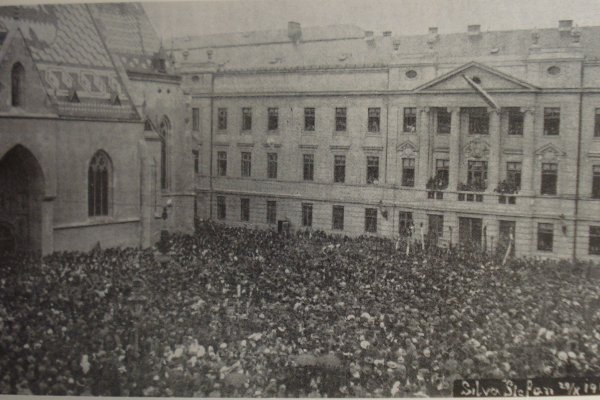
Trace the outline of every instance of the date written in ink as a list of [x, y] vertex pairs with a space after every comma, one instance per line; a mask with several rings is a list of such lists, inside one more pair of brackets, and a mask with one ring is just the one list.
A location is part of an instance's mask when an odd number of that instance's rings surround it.
[[526, 397], [549, 396], [575, 396], [600, 395], [600, 377], [567, 377], [565, 378], [543, 378], [521, 379], [463, 379], [455, 380], [453, 386], [453, 397]]

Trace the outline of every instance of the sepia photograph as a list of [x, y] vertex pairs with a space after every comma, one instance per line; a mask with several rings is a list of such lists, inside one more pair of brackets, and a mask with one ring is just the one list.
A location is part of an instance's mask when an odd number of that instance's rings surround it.
[[45, 0], [0, 0], [0, 396], [299, 398], [600, 396], [600, 4], [599, 0], [244, 0], [39, 3]]

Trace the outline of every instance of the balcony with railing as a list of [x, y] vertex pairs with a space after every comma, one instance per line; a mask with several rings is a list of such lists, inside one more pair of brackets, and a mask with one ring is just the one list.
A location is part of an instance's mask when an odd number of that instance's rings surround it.
[[426, 187], [428, 195], [428, 199], [443, 200], [444, 196], [444, 191], [448, 186], [448, 179], [440, 176], [435, 176], [430, 178], [426, 184]]
[[482, 179], [472, 179], [466, 183], [459, 183], [457, 186], [458, 196], [457, 194], [458, 201], [477, 202], [483, 202], [483, 196], [482, 192], [485, 192], [487, 185], [486, 181]]
[[520, 188], [518, 185], [511, 181], [504, 180], [499, 182], [497, 186], [494, 191], [494, 192], [498, 193], [498, 203], [501, 204], [515, 205], [518, 192]]

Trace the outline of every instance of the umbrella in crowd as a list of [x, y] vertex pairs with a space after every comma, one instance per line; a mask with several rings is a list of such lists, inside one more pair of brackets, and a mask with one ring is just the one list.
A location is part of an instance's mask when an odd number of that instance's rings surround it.
[[600, 313], [600, 291], [584, 265], [528, 259], [511, 259], [504, 266], [492, 256], [465, 249], [412, 248], [408, 254], [393, 241], [376, 237], [349, 238], [318, 233], [281, 236], [273, 232], [221, 226], [207, 222], [199, 224], [196, 234], [169, 236], [168, 251], [172, 261], [163, 268], [149, 249], [96, 249], [89, 253], [56, 253], [41, 260], [21, 255], [3, 255], [0, 273], [0, 393], [68, 395], [246, 397], [336, 397], [450, 396], [454, 379], [576, 376], [599, 375]]

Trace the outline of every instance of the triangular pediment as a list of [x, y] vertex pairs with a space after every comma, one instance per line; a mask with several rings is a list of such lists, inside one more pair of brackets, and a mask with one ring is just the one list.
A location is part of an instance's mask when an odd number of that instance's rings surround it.
[[539, 156], [542, 160], [547, 161], [556, 161], [558, 158], [566, 155], [566, 153], [558, 148], [552, 143], [547, 144], [542, 146], [535, 151], [535, 155]]
[[536, 91], [538, 88], [526, 82], [495, 69], [476, 62], [470, 62], [416, 88], [415, 92], [463, 91], [471, 92], [475, 90], [462, 75], [466, 76], [477, 83], [483, 90], [498, 91], [510, 90], [527, 91]]
[[412, 141], [408, 140], [397, 145], [396, 148], [397, 152], [400, 153], [405, 156], [409, 156], [413, 155], [418, 152], [418, 148]]

